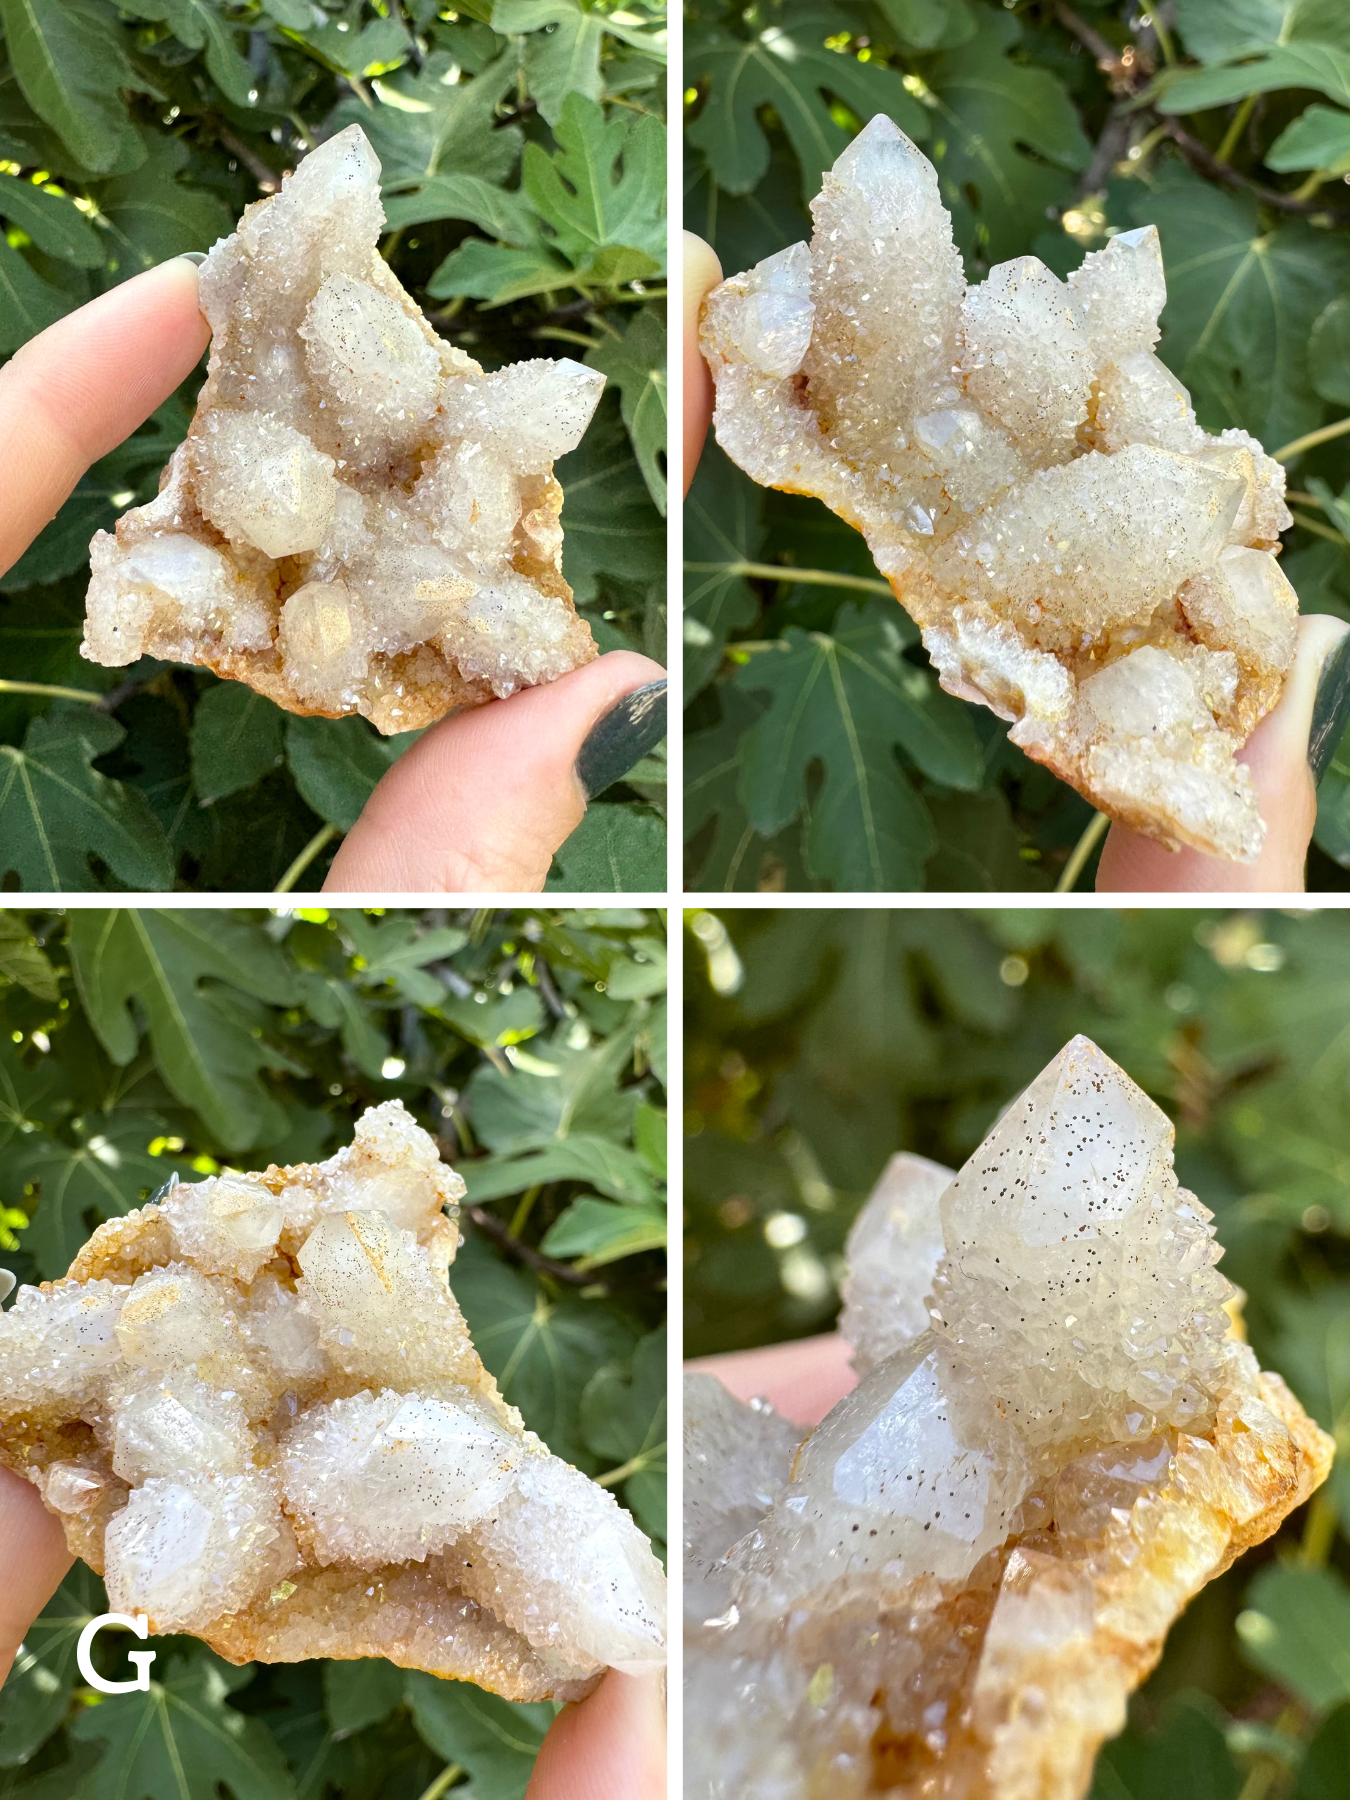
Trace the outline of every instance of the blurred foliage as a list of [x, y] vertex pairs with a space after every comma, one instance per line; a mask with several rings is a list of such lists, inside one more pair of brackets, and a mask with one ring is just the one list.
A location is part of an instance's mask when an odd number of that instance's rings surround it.
[[1004, 1108], [1075, 1033], [1087, 1033], [1176, 1121], [1178, 1175], [1215, 1214], [1225, 1273], [1246, 1292], [1246, 1328], [1261, 1362], [1280, 1371], [1339, 1447], [1328, 1485], [1278, 1535], [1202, 1591], [1173, 1629], [1162, 1664], [1133, 1704], [1131, 1729], [1102, 1753], [1092, 1800], [1344, 1800], [1350, 1792], [1350, 1022], [1350, 916], [1343, 912], [1021, 909], [994, 911], [756, 909], [686, 914], [685, 1347], [691, 1357], [830, 1330], [847, 1230], [889, 1155], [903, 1148], [958, 1167]]
[[[728, 276], [810, 233], [808, 206], [826, 169], [865, 120], [884, 111], [933, 159], [970, 280], [980, 281], [993, 263], [1032, 253], [1062, 276], [1116, 232], [1153, 221], [1161, 232], [1169, 292], [1159, 353], [1187, 384], [1206, 428], [1245, 427], [1276, 454], [1350, 410], [1350, 7], [1338, 0], [1032, 0], [689, 0], [685, 65], [687, 122], [686, 224], [712, 241]], [[815, 500], [762, 490], [709, 442], [685, 512], [688, 887], [711, 891], [920, 889], [994, 892], [1053, 888], [1092, 815], [1088, 803], [1008, 743], [1003, 722], [941, 693], [913, 626], [879, 578], [862, 538]], [[1286, 536], [1285, 566], [1305, 609], [1350, 618], [1350, 435], [1287, 456], [1297, 522]], [[1350, 883], [1350, 742], [1322, 782], [1309, 886], [1342, 889]], [[1095, 856], [1076, 883], [1092, 888]]]
[[[95, 295], [177, 253], [207, 248], [315, 144], [352, 121], [363, 125], [381, 161], [388, 263], [439, 331], [491, 369], [518, 358], [571, 355], [605, 371], [610, 387], [581, 446], [557, 465], [566, 496], [564, 570], [601, 649], [640, 648], [664, 662], [665, 358], [665, 34], [660, 0], [467, 0], [457, 9], [423, 0], [0, 0], [0, 357]], [[316, 847], [299, 885], [315, 888], [377, 779], [412, 738], [381, 739], [362, 719], [300, 719], [204, 670], [145, 660], [109, 670], [79, 658], [90, 537], [154, 495], [161, 466], [187, 429], [201, 370], [132, 437], [91, 469], [52, 523], [0, 581], [0, 666], [7, 681], [84, 691], [91, 701], [0, 689], [0, 886], [34, 891], [131, 890], [272, 891], [307, 845]], [[604, 890], [664, 886], [665, 759], [658, 753], [597, 801], [555, 866], [553, 886]]]
[[[553, 1450], [613, 1489], [661, 1550], [665, 1535], [665, 918], [649, 912], [143, 911], [92, 909], [69, 913], [0, 911], [0, 1255], [22, 1282], [59, 1276], [94, 1224], [140, 1204], [171, 1174], [323, 1159], [347, 1142], [364, 1108], [395, 1096], [411, 1109], [469, 1184], [452, 1284], [480, 1353], [506, 1395]], [[105, 1700], [78, 1682], [73, 1647], [85, 1620], [107, 1608], [102, 1585], [81, 1562], [35, 1624], [0, 1696], [0, 1794], [42, 1800], [215, 1800], [221, 1785], [237, 1800], [415, 1800], [429, 1790], [481, 1800], [520, 1800], [553, 1705], [513, 1705], [473, 1687], [371, 1661], [229, 1667], [193, 1637], [159, 1639], [150, 1692]], [[97, 1639], [112, 1674], [122, 1675], [120, 1651]]]

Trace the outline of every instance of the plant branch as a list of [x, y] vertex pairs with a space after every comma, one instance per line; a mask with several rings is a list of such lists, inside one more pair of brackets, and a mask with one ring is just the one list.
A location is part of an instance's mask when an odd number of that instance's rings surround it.
[[41, 683], [0, 679], [0, 693], [25, 694], [85, 702], [97, 708], [102, 705], [105, 696], [99, 692]]
[[832, 586], [891, 595], [893, 591], [885, 580], [850, 575], [815, 569], [801, 569], [790, 566], [737, 561], [728, 563], [705, 563], [687, 562], [684, 566], [688, 572], [721, 573], [731, 577], [743, 577], [815, 585]]
[[553, 1259], [515, 1238], [503, 1221], [480, 1206], [466, 1205], [463, 1210], [482, 1233], [509, 1255], [537, 1272], [546, 1274], [570, 1286], [589, 1287], [594, 1285], [593, 1276]]
[[281, 185], [281, 177], [267, 165], [259, 155], [222, 120], [216, 114], [206, 115], [217, 139], [254, 177], [261, 193], [270, 195], [279, 192]]
[[335, 826], [326, 825], [314, 835], [293, 861], [273, 891], [277, 893], [287, 893], [292, 891], [299, 880], [314, 860], [333, 839], [341, 835]]
[[1350, 219], [1350, 209], [1333, 207], [1274, 190], [1254, 181], [1220, 160], [1198, 139], [1185, 129], [1175, 117], [1169, 115], [1161, 118], [1160, 122], [1166, 133], [1177, 145], [1189, 164], [1200, 173], [1225, 185], [1251, 192], [1263, 203], [1275, 209], [1302, 216], [1325, 215], [1342, 222]]
[[1309, 433], [1282, 446], [1272, 453], [1275, 460], [1283, 461], [1350, 432], [1350, 416]]
[[1078, 880], [1095, 847], [1111, 822], [1106, 814], [1097, 812], [1082, 833], [1056, 885], [1055, 893], [1068, 893], [1074, 891]]

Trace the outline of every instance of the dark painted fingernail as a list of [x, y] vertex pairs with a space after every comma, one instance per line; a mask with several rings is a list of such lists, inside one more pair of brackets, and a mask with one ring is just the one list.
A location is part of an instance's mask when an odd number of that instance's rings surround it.
[[199, 266], [204, 263], [207, 257], [207, 253], [198, 251], [188, 251], [190, 252], [180, 253], [180, 257], [175, 259], [185, 260], [195, 265]]
[[1350, 719], [1350, 633], [1346, 633], [1327, 657], [1318, 681], [1309, 743], [1308, 758], [1315, 784], [1320, 782], [1340, 743]]
[[667, 681], [663, 679], [631, 691], [594, 725], [582, 745], [576, 764], [576, 773], [589, 801], [618, 780], [665, 737], [667, 728]]

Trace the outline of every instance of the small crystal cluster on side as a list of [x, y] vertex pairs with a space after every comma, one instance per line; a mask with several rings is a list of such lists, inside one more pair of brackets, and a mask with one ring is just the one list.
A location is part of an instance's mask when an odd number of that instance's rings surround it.
[[113, 1610], [147, 1615], [154, 1632], [194, 1632], [232, 1661], [380, 1656], [522, 1699], [579, 1698], [607, 1665], [637, 1671], [664, 1663], [663, 1575], [646, 1539], [610, 1494], [549, 1451], [504, 1400], [478, 1356], [447, 1278], [459, 1232], [445, 1209], [465, 1187], [398, 1101], [365, 1112], [350, 1145], [325, 1163], [171, 1185], [163, 1199], [99, 1227], [62, 1281], [24, 1288], [0, 1319], [0, 1460], [35, 1483], [64, 1526], [71, 1549], [104, 1576]]
[[1241, 862], [1257, 856], [1265, 832], [1250, 774], [1234, 755], [1279, 697], [1294, 654], [1298, 599], [1274, 558], [1287, 525], [1284, 470], [1240, 429], [1212, 436], [1199, 427], [1187, 392], [1154, 353], [1166, 291], [1156, 229], [1120, 233], [1063, 282], [1031, 255], [994, 267], [982, 284], [968, 288], [933, 166], [888, 118], [876, 116], [838, 160], [812, 205], [815, 234], [717, 287], [704, 304], [701, 341], [717, 387], [715, 426], [720, 445], [758, 483], [816, 496], [863, 533], [879, 569], [916, 622], [944, 687], [1014, 722], [1010, 738], [1112, 816], [1163, 841]]
[[1328, 1472], [1333, 1445], [1232, 1330], [1233, 1287], [1218, 1273], [1210, 1212], [1176, 1182], [1168, 1118], [1090, 1041], [1077, 1037], [1017, 1100], [958, 1174], [909, 1155], [895, 1158], [852, 1229], [842, 1328], [854, 1348], [859, 1385], [806, 1437], [762, 1404], [743, 1405], [706, 1374], [686, 1378], [686, 1800], [853, 1800], [880, 1792], [958, 1800], [1081, 1800], [1099, 1743], [1124, 1725], [1126, 1697], [1156, 1662], [1169, 1626], [1191, 1597], [1306, 1498]]
[[436, 334], [377, 252], [383, 218], [378, 163], [360, 126], [349, 126], [310, 154], [275, 194], [248, 207], [235, 234], [217, 244], [200, 269], [200, 305], [214, 331], [208, 372], [188, 436], [165, 468], [158, 498], [94, 537], [83, 654], [116, 667], [146, 655], [207, 665], [301, 714], [363, 714], [384, 734], [424, 727], [450, 710], [554, 679], [594, 658], [596, 648], [561, 572], [563, 496], [551, 464], [579, 443], [604, 387], [604, 377], [571, 360], [527, 360], [490, 373]]

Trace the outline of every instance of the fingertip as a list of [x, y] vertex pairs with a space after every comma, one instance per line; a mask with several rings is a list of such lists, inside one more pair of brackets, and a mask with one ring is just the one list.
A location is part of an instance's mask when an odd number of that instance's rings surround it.
[[837, 1332], [810, 1338], [699, 1359], [688, 1367], [717, 1377], [732, 1395], [746, 1401], [761, 1397], [792, 1424], [813, 1428], [858, 1383], [852, 1364], [852, 1348]]
[[720, 263], [713, 249], [695, 233], [683, 232], [683, 485], [686, 494], [701, 456], [715, 400], [711, 376], [699, 348], [699, 316], [704, 297], [722, 278]]
[[31, 1623], [53, 1594], [73, 1561], [60, 1522], [44, 1505], [35, 1486], [10, 1470], [0, 1467], [0, 1633], [0, 1682], [4, 1679]]
[[663, 1672], [632, 1676], [610, 1668], [589, 1698], [564, 1708], [551, 1727], [538, 1756], [525, 1800], [653, 1800], [665, 1800], [667, 1727]]

